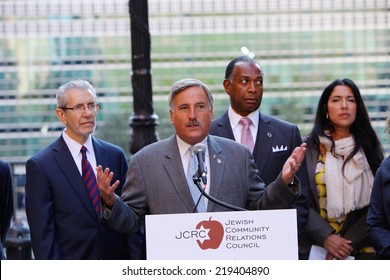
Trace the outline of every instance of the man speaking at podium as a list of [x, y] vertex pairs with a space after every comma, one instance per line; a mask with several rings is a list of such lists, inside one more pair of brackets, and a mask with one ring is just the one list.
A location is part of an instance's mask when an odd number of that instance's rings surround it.
[[[243, 145], [231, 140], [215, 136], [208, 135], [213, 115], [213, 97], [207, 86], [199, 80], [193, 79], [183, 79], [173, 84], [169, 97], [169, 109], [170, 119], [175, 128], [176, 134], [167, 139], [148, 145], [131, 157], [130, 163], [121, 197], [115, 196], [115, 190], [120, 181], [111, 182], [113, 174], [107, 167], [104, 171], [100, 165], [97, 170], [98, 183], [104, 208], [104, 217], [112, 229], [121, 232], [135, 231], [139, 227], [144, 224], [145, 215], [152, 214], [163, 214], [186, 213], [206, 211], [211, 212], [228, 211], [242, 209], [253, 210], [289, 208], [291, 203], [298, 197], [300, 190], [299, 181], [295, 176], [305, 156], [306, 147], [304, 143], [295, 149], [285, 163], [277, 179], [266, 188], [258, 173], [254, 160], [249, 150]], [[186, 178], [188, 174], [191, 179], [194, 172], [189, 167], [193, 157], [192, 148], [200, 146], [206, 149], [201, 148], [197, 155], [198, 160], [205, 161], [198, 164], [198, 173], [204, 193], [197, 189], [193, 189], [195, 184]]]

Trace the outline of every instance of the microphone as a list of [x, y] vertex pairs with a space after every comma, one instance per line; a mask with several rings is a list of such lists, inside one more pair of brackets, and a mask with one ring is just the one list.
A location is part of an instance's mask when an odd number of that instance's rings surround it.
[[[247, 211], [247, 209], [242, 208], [226, 203], [215, 198], [208, 194], [203, 186], [201, 186], [200, 177], [202, 180], [204, 185], [207, 185], [207, 167], [205, 161], [205, 157], [206, 147], [203, 143], [199, 143], [194, 145], [194, 152], [197, 158], [198, 162], [198, 170], [196, 174], [195, 174], [193, 178], [197, 177], [197, 180], [194, 179], [194, 182], [201, 193], [203, 195], [210, 201], [214, 203], [229, 209], [237, 211]], [[200, 200], [200, 197], [195, 207], [194, 212]]]
[[205, 161], [205, 157], [206, 147], [204, 144], [200, 143], [194, 145], [194, 152], [197, 158], [198, 162], [198, 171], [197, 173], [198, 177], [201, 177], [204, 185], [207, 185], [207, 167]]

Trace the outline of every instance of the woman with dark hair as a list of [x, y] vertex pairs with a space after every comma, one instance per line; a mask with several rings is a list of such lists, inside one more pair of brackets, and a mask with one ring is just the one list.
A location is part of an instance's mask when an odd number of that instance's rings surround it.
[[374, 176], [383, 158], [383, 150], [379, 140], [370, 122], [369, 116], [358, 87], [351, 79], [337, 79], [327, 86], [320, 97], [313, 129], [306, 140], [308, 146], [306, 155], [308, 172], [310, 181], [311, 197], [309, 219], [304, 236], [299, 244], [307, 254], [301, 258], [307, 258], [313, 244], [324, 248], [325, 259], [345, 259], [350, 256], [360, 259], [374, 258], [374, 251], [366, 237], [366, 219]]
[[[390, 259], [390, 155], [381, 164], [375, 176], [367, 220], [368, 226], [368, 236], [376, 251], [377, 259]], [[390, 114], [387, 120], [387, 131], [390, 135]]]

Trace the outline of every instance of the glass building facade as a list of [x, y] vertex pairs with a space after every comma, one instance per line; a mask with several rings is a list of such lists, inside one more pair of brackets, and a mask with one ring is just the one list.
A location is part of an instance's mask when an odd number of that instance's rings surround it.
[[[161, 140], [174, 133], [168, 117], [167, 96], [172, 83], [185, 77], [194, 77], [207, 83], [215, 96], [215, 115], [219, 116], [227, 109], [228, 99], [222, 88], [225, 67], [232, 58], [244, 54], [254, 55], [265, 70], [264, 95], [261, 110], [298, 125], [303, 135], [307, 134], [311, 129], [319, 96], [326, 85], [335, 79], [345, 77], [353, 79], [361, 90], [374, 126], [387, 152], [390, 153], [390, 141], [384, 130], [385, 121], [390, 103], [390, 0], [355, 0], [299, 1], [294, 0], [148, 0], [151, 41], [153, 104], [155, 112], [159, 117], [159, 124], [156, 128]], [[56, 105], [55, 94], [58, 87], [69, 80], [79, 78], [89, 80], [96, 88], [103, 108], [98, 115], [97, 136], [123, 147], [127, 152], [131, 135], [129, 119], [133, 111], [131, 80], [131, 48], [128, 0], [85, 0], [81, 1], [59, 0], [0, 1], [0, 157], [13, 162], [23, 162], [58, 137], [63, 129], [54, 112]]]

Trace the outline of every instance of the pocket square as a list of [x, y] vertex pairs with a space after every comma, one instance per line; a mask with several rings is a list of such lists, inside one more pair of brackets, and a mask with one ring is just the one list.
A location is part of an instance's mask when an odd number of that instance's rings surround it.
[[275, 153], [276, 152], [286, 151], [288, 150], [287, 146], [285, 146], [281, 145], [280, 148], [277, 144], [275, 147], [272, 147], [272, 151]]

